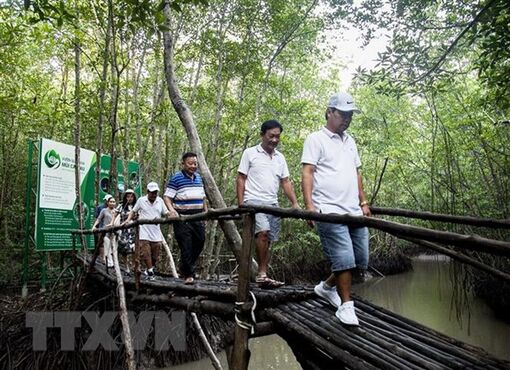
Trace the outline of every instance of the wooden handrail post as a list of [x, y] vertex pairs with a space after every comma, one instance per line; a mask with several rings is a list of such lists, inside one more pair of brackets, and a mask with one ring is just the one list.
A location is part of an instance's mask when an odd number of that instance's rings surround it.
[[[251, 265], [251, 255], [254, 242], [254, 229], [255, 221], [254, 214], [250, 213], [243, 215], [243, 226], [242, 243], [241, 258], [239, 266], [239, 273], [237, 291], [237, 302], [246, 302], [249, 296], [250, 269]], [[249, 361], [250, 353], [248, 346], [248, 341], [251, 330], [241, 327], [236, 323], [234, 335], [234, 342], [231, 360], [229, 363], [229, 369], [234, 370], [247, 370]], [[246, 316], [241, 314], [241, 317]]]

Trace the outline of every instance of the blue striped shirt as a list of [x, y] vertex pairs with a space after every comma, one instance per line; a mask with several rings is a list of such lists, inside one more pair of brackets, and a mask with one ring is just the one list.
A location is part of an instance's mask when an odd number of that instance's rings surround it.
[[197, 172], [191, 177], [189, 176], [182, 171], [180, 171], [172, 176], [169, 180], [167, 184], [166, 190], [164, 195], [172, 199], [176, 211], [180, 213], [194, 213], [202, 211], [204, 208], [204, 204], [205, 192], [201, 176]]

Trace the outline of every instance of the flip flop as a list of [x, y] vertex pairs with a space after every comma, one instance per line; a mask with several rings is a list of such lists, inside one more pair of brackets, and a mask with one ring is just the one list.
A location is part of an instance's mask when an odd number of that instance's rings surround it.
[[266, 289], [272, 289], [281, 287], [282, 286], [286, 284], [283, 282], [272, 279], [266, 276], [260, 276], [256, 278], [256, 282], [259, 288]]
[[189, 285], [194, 284], [194, 279], [193, 277], [189, 277], [184, 280], [184, 284]]

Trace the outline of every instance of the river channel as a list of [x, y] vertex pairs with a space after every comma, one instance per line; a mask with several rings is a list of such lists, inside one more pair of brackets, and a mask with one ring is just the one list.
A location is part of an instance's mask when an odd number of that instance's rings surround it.
[[[496, 318], [489, 307], [483, 301], [471, 296], [467, 297], [468, 305], [464, 305], [457, 311], [453, 305], [452, 298], [454, 290], [451, 277], [452, 272], [448, 259], [427, 256], [413, 259], [413, 271], [397, 275], [374, 279], [354, 287], [355, 293], [375, 304], [418, 322], [438, 331], [467, 343], [482, 347], [490, 353], [500, 358], [510, 360], [510, 325]], [[255, 370], [275, 369], [284, 370], [301, 369], [287, 343], [276, 335], [250, 340], [250, 348], [251, 352], [250, 369]], [[208, 370], [213, 368], [208, 358], [203, 360], [175, 367], [171, 369], [188, 370]], [[228, 368], [224, 351], [219, 356], [224, 369]]]

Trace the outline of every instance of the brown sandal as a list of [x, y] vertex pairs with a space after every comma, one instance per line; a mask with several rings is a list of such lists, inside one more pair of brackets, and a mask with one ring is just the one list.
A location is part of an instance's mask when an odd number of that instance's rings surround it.
[[266, 289], [272, 289], [281, 287], [282, 286], [286, 284], [283, 282], [272, 279], [266, 276], [259, 276], [256, 278], [256, 282], [259, 288]]

